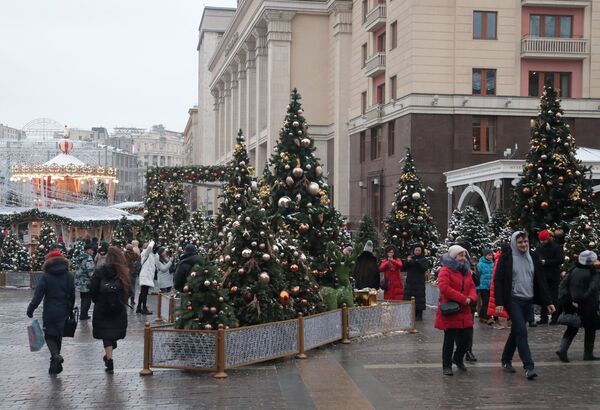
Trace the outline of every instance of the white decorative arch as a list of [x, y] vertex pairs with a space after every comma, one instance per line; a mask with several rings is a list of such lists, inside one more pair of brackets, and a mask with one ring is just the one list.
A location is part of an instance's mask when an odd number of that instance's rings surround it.
[[464, 201], [470, 193], [477, 193], [482, 199], [484, 204], [488, 219], [488, 221], [491, 220], [491, 213], [487, 198], [486, 197], [484, 192], [479, 187], [475, 185], [469, 184], [465, 189], [461, 195], [458, 202], [457, 209], [461, 209]]

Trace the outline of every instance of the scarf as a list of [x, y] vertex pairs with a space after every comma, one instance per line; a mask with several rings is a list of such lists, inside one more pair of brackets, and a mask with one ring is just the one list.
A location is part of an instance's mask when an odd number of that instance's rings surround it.
[[453, 271], [458, 271], [463, 275], [467, 275], [470, 270], [468, 264], [469, 264], [468, 260], [461, 264], [453, 258], [448, 255], [450, 254], [446, 253], [441, 257], [441, 262], [442, 266], [446, 266]]

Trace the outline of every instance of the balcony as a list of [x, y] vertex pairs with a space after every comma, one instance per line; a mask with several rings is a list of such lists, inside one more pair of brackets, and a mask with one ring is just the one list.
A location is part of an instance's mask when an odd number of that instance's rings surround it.
[[365, 68], [365, 75], [369, 77], [374, 77], [384, 72], [386, 67], [386, 56], [384, 52], [379, 52], [366, 60], [364, 70]]
[[366, 31], [370, 32], [374, 32], [378, 30], [386, 24], [386, 4], [379, 4], [374, 8], [370, 11], [369, 11], [367, 15], [364, 23]]
[[591, 5], [592, 0], [521, 0], [522, 6], [538, 6], [561, 7], [568, 7], [573, 8], [586, 7]]
[[555, 38], [531, 37], [527, 36], [522, 38], [521, 43], [521, 57], [534, 58], [555, 58], [582, 59], [589, 56], [589, 40], [578, 38]]

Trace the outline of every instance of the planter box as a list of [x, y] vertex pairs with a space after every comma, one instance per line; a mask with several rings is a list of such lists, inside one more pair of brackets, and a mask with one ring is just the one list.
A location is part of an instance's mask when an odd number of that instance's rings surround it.
[[439, 289], [437, 286], [430, 283], [426, 283], [426, 305], [433, 306], [437, 307], [439, 299]]
[[414, 311], [412, 302], [401, 302], [397, 303], [383, 303], [378, 305], [366, 307], [357, 307], [349, 309], [349, 337], [354, 337], [367, 335], [377, 333], [381, 333], [399, 330], [410, 330], [414, 329]]
[[29, 288], [34, 289], [36, 286], [43, 273], [42, 271], [6, 271], [0, 273], [0, 287], [6, 287]]
[[304, 325], [303, 333], [304, 337], [304, 351], [309, 350], [336, 341], [341, 340], [343, 335], [342, 326], [342, 309], [337, 309], [337, 310], [309, 316], [303, 319]]
[[216, 331], [186, 330], [174, 329], [173, 324], [154, 327], [152, 332], [151, 349], [152, 367], [161, 368], [169, 368], [199, 370], [216, 370], [216, 362], [217, 342]]

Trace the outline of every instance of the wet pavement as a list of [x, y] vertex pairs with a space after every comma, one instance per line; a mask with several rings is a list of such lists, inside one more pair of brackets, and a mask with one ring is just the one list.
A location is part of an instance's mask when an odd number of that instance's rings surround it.
[[[136, 408], [279, 409], [463, 409], [534, 409], [541, 408], [600, 409], [600, 399], [596, 393], [600, 379], [600, 363], [583, 362], [583, 334], [577, 336], [569, 352], [571, 364], [560, 363], [554, 353], [564, 327], [556, 326], [541, 326], [530, 330], [530, 343], [539, 376], [534, 382], [526, 380], [515, 355], [516, 374], [503, 373], [499, 366], [499, 358], [509, 330], [498, 330], [476, 323], [474, 352], [479, 360], [465, 374], [456, 369], [453, 377], [441, 376], [441, 354], [442, 332], [433, 329], [433, 310], [426, 311], [425, 321], [419, 324], [417, 334], [397, 334], [356, 339], [349, 345], [335, 344], [308, 352], [308, 360], [284, 359], [228, 371], [228, 379], [216, 380], [208, 373], [156, 369], [153, 376], [140, 377], [143, 353], [143, 325], [147, 317], [131, 313], [127, 337], [114, 353], [115, 375], [104, 373], [102, 342], [91, 338], [91, 321], [80, 322], [75, 339], [65, 339], [63, 344], [64, 372], [57, 376], [47, 375], [49, 355], [45, 346], [40, 352], [29, 352], [26, 327], [30, 320], [24, 315], [32, 290], [0, 289], [0, 409], [39, 409]], [[41, 320], [41, 307], [33, 316]]]

